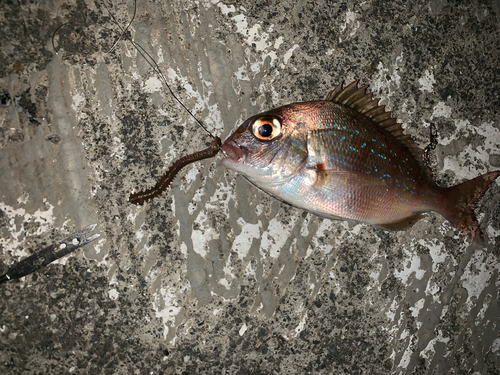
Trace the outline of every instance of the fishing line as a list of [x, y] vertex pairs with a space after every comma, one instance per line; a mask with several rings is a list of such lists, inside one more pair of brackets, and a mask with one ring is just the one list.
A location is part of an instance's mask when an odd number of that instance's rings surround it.
[[[175, 177], [182, 168], [194, 162], [215, 156], [221, 149], [221, 139], [210, 132], [207, 128], [183, 103], [172, 90], [171, 87], [154, 58], [139, 44], [133, 41], [129, 33], [129, 29], [136, 17], [137, 13], [137, 0], [134, 0], [134, 7], [133, 14], [126, 27], [122, 27], [106, 2], [102, 2], [114, 24], [118, 27], [121, 33], [112, 46], [105, 54], [109, 54], [115, 50], [120, 41], [127, 40], [135, 47], [139, 54], [143, 57], [166, 87], [172, 96], [177, 102], [198, 124], [212, 139], [210, 146], [203, 150], [180, 158], [171, 165], [164, 174], [152, 188], [130, 194], [129, 201], [134, 204], [140, 205], [158, 196], [169, 187]], [[56, 28], [52, 36], [52, 45], [56, 54], [58, 54], [58, 50], [55, 45], [54, 41], [57, 33], [62, 27], [68, 24], [68, 21]]]
[[[105, 1], [102, 2], [114, 24], [118, 27], [121, 33], [112, 46], [105, 54], [111, 54], [122, 40], [128, 40], [136, 49], [139, 53], [147, 62], [159, 78], [161, 82], [165, 85], [172, 96], [177, 102], [197, 123], [213, 140], [215, 137], [208, 129], [183, 103], [174, 92], [171, 87], [154, 58], [139, 44], [135, 42], [132, 38], [127, 35], [130, 27], [135, 19], [137, 12], [137, 0], [134, 0], [134, 8], [132, 17], [125, 28], [120, 25], [120, 24]], [[58, 55], [60, 47], [56, 46], [55, 39], [58, 32], [65, 26], [71, 23], [65, 22], [57, 27], [53, 33], [51, 41], [54, 52]], [[112, 30], [107, 28], [103, 26], [103, 29]]]
[[176, 95], [171, 88], [171, 87], [166, 79], [157, 63], [154, 59], [142, 46], [135, 42], [130, 38], [125, 36], [128, 30], [134, 20], [136, 16], [137, 8], [137, 0], [134, 0], [134, 12], [131, 20], [129, 21], [128, 25], [124, 28], [119, 24], [114, 16], [111, 12], [107, 5], [103, 1], [103, 3], [115, 24], [121, 31], [122, 33], [111, 48], [107, 53], [111, 53], [122, 39], [127, 40], [134, 46], [139, 53], [148, 63], [153, 69], [155, 73], [159, 76], [161, 81], [165, 84], [173, 98], [178, 102], [181, 106], [203, 129], [212, 139], [216, 138], [212, 134], [202, 122], [188, 109]]
[[134, 0], [134, 11], [131, 19], [125, 28], [120, 25], [104, 1], [103, 4], [116, 26], [121, 30], [121, 34], [107, 53], [111, 53], [122, 39], [127, 40], [134, 46], [139, 53], [149, 64], [173, 97], [180, 105], [201, 127], [212, 139], [211, 145], [207, 148], [201, 151], [190, 154], [180, 158], [171, 165], [153, 187], [145, 190], [130, 194], [129, 201], [134, 204], [140, 205], [157, 197], [169, 187], [173, 180], [180, 170], [189, 164], [215, 156], [221, 149], [221, 139], [213, 135], [206, 127], [182, 102], [173, 91], [166, 78], [154, 58], [139, 44], [134, 42], [131, 37], [128, 37], [127, 32], [135, 18], [137, 13], [137, 0]]

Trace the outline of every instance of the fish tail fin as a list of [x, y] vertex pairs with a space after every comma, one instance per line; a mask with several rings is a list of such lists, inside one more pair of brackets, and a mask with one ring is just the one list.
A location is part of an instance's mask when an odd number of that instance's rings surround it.
[[443, 189], [443, 193], [444, 209], [440, 210], [440, 213], [458, 229], [468, 235], [473, 241], [482, 243], [483, 239], [479, 225], [473, 210], [473, 206], [480, 200], [490, 186], [500, 174], [500, 171], [494, 171], [477, 177], [454, 186]]

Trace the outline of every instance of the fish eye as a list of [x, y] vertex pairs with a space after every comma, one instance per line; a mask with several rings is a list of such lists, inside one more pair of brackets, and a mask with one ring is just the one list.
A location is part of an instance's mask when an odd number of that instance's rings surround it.
[[269, 141], [274, 139], [281, 135], [281, 119], [277, 117], [269, 116], [264, 116], [256, 119], [252, 125], [252, 134], [258, 139], [264, 141]]

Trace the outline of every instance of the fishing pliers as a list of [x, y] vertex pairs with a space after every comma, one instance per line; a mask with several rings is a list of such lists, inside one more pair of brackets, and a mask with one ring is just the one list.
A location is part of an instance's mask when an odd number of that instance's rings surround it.
[[92, 224], [72, 234], [66, 238], [47, 247], [38, 252], [33, 254], [11, 266], [5, 274], [0, 276], [0, 283], [6, 282], [6, 281], [23, 277], [30, 274], [64, 256], [100, 237], [98, 233], [91, 235], [89, 233], [93, 231], [97, 224]]

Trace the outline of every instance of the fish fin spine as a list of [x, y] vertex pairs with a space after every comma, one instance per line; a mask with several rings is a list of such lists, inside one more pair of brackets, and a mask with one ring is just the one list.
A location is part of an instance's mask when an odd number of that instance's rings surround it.
[[339, 83], [334, 90], [333, 90], [326, 96], [325, 100], [333, 102], [342, 105], [358, 112], [369, 118], [387, 131], [405, 145], [421, 164], [429, 177], [432, 177], [432, 174], [424, 164], [424, 152], [410, 136], [404, 134], [402, 124], [397, 122], [397, 119], [391, 116], [391, 111], [386, 111], [385, 105], [379, 105], [380, 99], [373, 98], [373, 93], [367, 91], [368, 85], [358, 87], [359, 79], [343, 88], [344, 82]]

